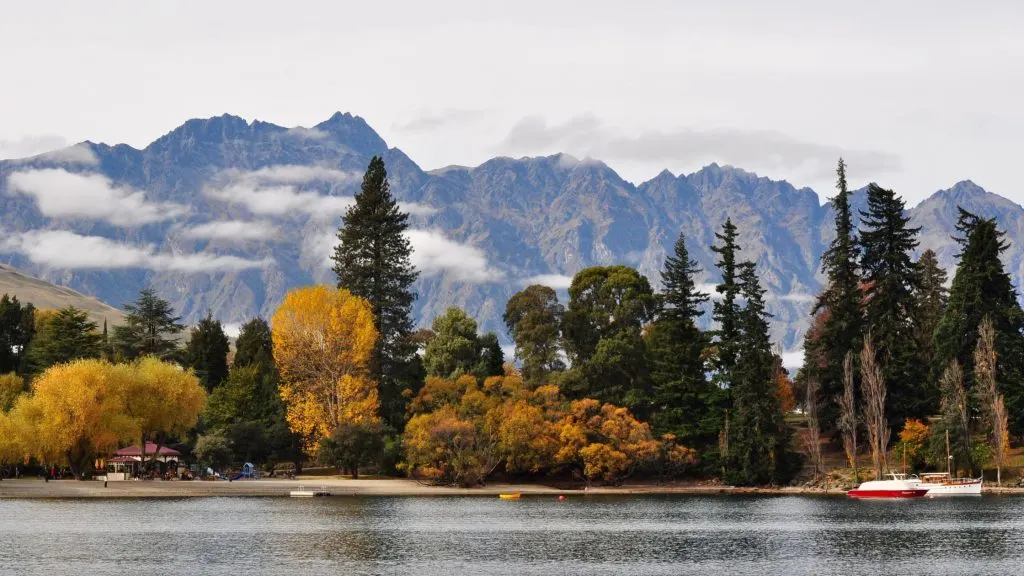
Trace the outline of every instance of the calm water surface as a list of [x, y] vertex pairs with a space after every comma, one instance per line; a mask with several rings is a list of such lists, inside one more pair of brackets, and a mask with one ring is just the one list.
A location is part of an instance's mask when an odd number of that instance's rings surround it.
[[0, 574], [109, 574], [409, 574], [420, 576], [459, 574], [538, 574], [564, 576], [579, 574], [901, 574], [1024, 574], [1024, 499], [1008, 497], [914, 501], [867, 502], [827, 497], [615, 497], [587, 496], [559, 502], [553, 497], [524, 498], [516, 502], [480, 497], [282, 499], [216, 498], [169, 500], [0, 500]]

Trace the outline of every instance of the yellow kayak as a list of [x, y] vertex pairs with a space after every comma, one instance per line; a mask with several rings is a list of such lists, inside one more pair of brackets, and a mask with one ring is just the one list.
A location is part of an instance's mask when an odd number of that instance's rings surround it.
[[515, 500], [520, 499], [521, 495], [522, 494], [516, 493], [512, 493], [510, 494], [499, 494], [499, 498], [505, 500]]

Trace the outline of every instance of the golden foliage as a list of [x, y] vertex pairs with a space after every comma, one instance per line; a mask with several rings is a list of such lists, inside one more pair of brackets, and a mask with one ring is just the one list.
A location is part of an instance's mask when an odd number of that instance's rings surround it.
[[906, 451], [906, 457], [910, 460], [916, 459], [919, 455], [923, 455], [930, 435], [929, 426], [918, 419], [906, 419], [903, 428], [899, 434], [899, 439], [902, 446]]
[[531, 388], [515, 370], [506, 370], [505, 376], [491, 377], [478, 386], [475, 377], [463, 377], [453, 380], [430, 378], [410, 404], [411, 417], [403, 437], [406, 459], [404, 466], [411, 476], [437, 483], [472, 485], [481, 482], [500, 465], [509, 473], [541, 473], [568, 466], [582, 475], [589, 481], [619, 482], [641, 466], [656, 465], [663, 473], [676, 474], [697, 460], [694, 451], [678, 444], [674, 436], [668, 434], [660, 440], [652, 438], [649, 426], [635, 419], [627, 409], [589, 399], [569, 403], [555, 386], [547, 385]]
[[24, 381], [21, 377], [14, 373], [0, 375], [0, 413], [9, 411], [13, 406], [18, 397], [25, 393]]
[[369, 365], [378, 335], [374, 325], [371, 306], [366, 300], [355, 296], [346, 290], [319, 286], [290, 290], [272, 318], [273, 354], [281, 375], [280, 395], [287, 408], [287, 420], [292, 430], [302, 436], [307, 453], [313, 454], [321, 438], [327, 437], [342, 423], [375, 423], [379, 421], [379, 401], [376, 383], [369, 378]]
[[66, 462], [79, 472], [96, 454], [112, 451], [120, 444], [139, 440], [145, 434], [185, 432], [194, 425], [205, 403], [205, 392], [194, 375], [175, 366], [153, 359], [146, 359], [131, 365], [114, 365], [102, 360], [88, 359], [50, 367], [33, 381], [31, 392], [19, 398], [3, 423], [4, 434], [0, 439], [0, 454], [20, 458], [35, 457], [45, 462]]
[[780, 408], [784, 414], [789, 414], [795, 409], [795, 400], [793, 390], [793, 383], [784, 370], [776, 370], [776, 394], [779, 400]]

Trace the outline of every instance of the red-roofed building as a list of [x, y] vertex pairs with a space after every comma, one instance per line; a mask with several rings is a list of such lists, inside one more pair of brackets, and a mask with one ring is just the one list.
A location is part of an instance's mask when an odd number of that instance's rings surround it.
[[[137, 476], [143, 467], [143, 452], [137, 444], [116, 451], [114, 456], [97, 462], [97, 469], [106, 469], [106, 479], [111, 481], [120, 480], [126, 480]], [[154, 460], [160, 464], [160, 468], [177, 476], [178, 464], [182, 454], [178, 451], [166, 446], [159, 446], [152, 442], [145, 442], [145, 461], [149, 462]]]

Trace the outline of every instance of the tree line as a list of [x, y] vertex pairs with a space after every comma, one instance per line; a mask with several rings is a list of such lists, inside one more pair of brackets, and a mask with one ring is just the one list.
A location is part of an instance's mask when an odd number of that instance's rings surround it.
[[[161, 430], [162, 436], [215, 468], [245, 462], [318, 461], [358, 476], [360, 469], [405, 474], [431, 482], [474, 485], [499, 472], [538, 476], [569, 473], [588, 482], [619, 482], [636, 473], [667, 477], [685, 473], [742, 485], [789, 483], [807, 459], [821, 473], [820, 435], [841, 441], [854, 467], [865, 446], [878, 473], [895, 438], [922, 458], [932, 458], [937, 437], [949, 430], [964, 462], [978, 465], [1005, 452], [1010, 435], [1021, 433], [1022, 312], [999, 256], [1007, 245], [994, 221], [960, 210], [960, 262], [950, 288], [931, 250], [914, 259], [918, 230], [909, 226], [902, 198], [872, 183], [857, 229], [841, 159], [834, 206], [836, 236], [821, 259], [829, 282], [814, 304], [804, 363], [793, 384], [771, 344], [765, 298], [755, 262], [741, 259], [740, 232], [729, 218], [715, 235], [715, 297], [700, 291], [696, 281], [703, 273], [680, 234], [662, 268], [660, 291], [632, 267], [617, 265], [589, 267], [574, 275], [564, 304], [550, 286], [531, 285], [511, 296], [501, 317], [515, 344], [515, 365], [506, 362], [496, 334], [480, 334], [475, 319], [453, 307], [418, 331], [411, 318], [416, 277], [407, 236], [408, 220], [391, 194], [383, 161], [375, 156], [341, 224], [333, 257], [336, 287], [314, 286], [290, 290], [269, 322], [257, 318], [243, 325], [233, 356], [221, 324], [208, 315], [180, 345], [182, 327], [169, 304], [145, 289], [110, 338], [77, 309], [40, 312], [6, 297], [0, 300], [0, 368], [13, 374], [0, 379], [0, 406], [8, 415], [49, 373], [84, 361], [103, 363], [103, 370], [155, 361], [179, 363], [209, 397], [188, 427]], [[787, 416], [798, 403], [805, 413], [804, 450], [798, 450]], [[94, 452], [127, 437], [109, 434], [86, 442]], [[712, 329], [701, 330], [699, 319], [710, 311]], [[58, 453], [36, 450], [37, 456], [55, 458]]]

